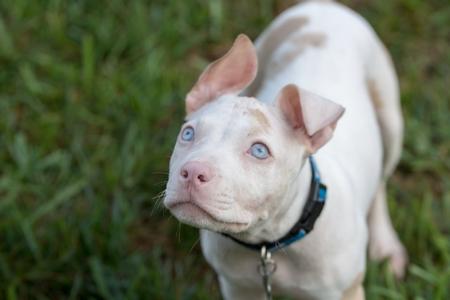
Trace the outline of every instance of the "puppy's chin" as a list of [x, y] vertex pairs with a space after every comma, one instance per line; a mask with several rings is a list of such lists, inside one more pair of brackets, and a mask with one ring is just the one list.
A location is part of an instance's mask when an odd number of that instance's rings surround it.
[[212, 214], [205, 209], [196, 204], [192, 202], [182, 202], [174, 204], [168, 206], [168, 208], [175, 217], [181, 222], [192, 226], [201, 229], [206, 229], [212, 231], [226, 233], [240, 233], [246, 231], [249, 227], [250, 224], [246, 222], [230, 222], [222, 220]]

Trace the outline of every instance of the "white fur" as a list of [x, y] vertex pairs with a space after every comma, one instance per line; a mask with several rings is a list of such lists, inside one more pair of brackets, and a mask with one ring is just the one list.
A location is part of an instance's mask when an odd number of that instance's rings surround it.
[[[302, 299], [341, 299], [360, 273], [364, 274], [366, 262], [366, 248], [369, 240], [367, 218], [377, 191], [377, 201], [371, 214], [371, 246], [380, 258], [395, 255], [394, 267], [400, 272], [406, 263], [404, 251], [393, 230], [385, 206], [383, 171], [387, 168], [392, 172], [400, 154], [402, 130], [395, 74], [376, 35], [365, 21], [351, 10], [332, 2], [311, 2], [295, 6], [278, 17], [256, 42], [258, 53], [265, 38], [288, 18], [305, 17], [309, 20], [298, 32], [317, 32], [326, 35], [320, 47], [308, 47], [278, 73], [265, 70], [265, 77], [254, 97], [262, 102], [229, 94], [223, 95], [188, 115], [187, 126], [195, 127], [197, 140], [192, 144], [179, 140], [172, 155], [165, 205], [182, 221], [201, 228], [201, 244], [205, 258], [218, 274], [222, 293], [225, 299], [263, 299], [263, 290], [257, 268], [259, 253], [245, 248], [215, 231], [224, 231], [250, 243], [277, 239], [286, 233], [299, 218], [308, 193], [311, 176], [309, 165], [305, 163], [307, 151], [290, 133], [289, 125], [274, 102], [283, 86], [293, 84], [345, 106], [346, 112], [337, 125], [333, 138], [315, 154], [323, 181], [329, 188], [327, 203], [312, 232], [301, 241], [273, 254], [278, 267], [273, 279], [274, 293]], [[195, 191], [184, 189], [177, 179], [181, 166], [189, 161], [207, 162], [214, 165], [217, 174], [213, 185], [209, 185]], [[262, 163], [249, 156], [246, 151], [254, 141], [251, 137], [260, 124], [248, 115], [254, 108], [262, 111], [270, 123], [270, 130], [254, 133], [256, 139], [267, 142], [273, 155], [272, 161]], [[384, 111], [375, 111], [367, 87], [367, 79], [376, 81], [384, 102]], [[267, 60], [276, 61], [291, 45], [288, 38]], [[176, 205], [190, 192], [189, 200], [194, 204]], [[381, 63], [373, 67], [373, 56]], [[386, 145], [386, 141], [393, 143], [393, 150]]]

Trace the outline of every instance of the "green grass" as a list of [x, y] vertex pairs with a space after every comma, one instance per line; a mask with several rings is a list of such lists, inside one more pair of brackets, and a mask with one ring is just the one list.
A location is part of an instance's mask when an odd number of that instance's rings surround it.
[[[286, 4], [282, 1], [204, 1], [196, 0], [110, 1], [4, 0], [0, 4], [0, 299], [212, 299], [220, 298], [215, 276], [202, 259], [195, 230], [178, 224], [158, 203], [158, 193], [163, 191], [171, 148], [183, 117], [183, 97], [206, 64], [223, 53], [238, 33], [243, 32], [254, 38]], [[370, 264], [365, 283], [368, 299], [450, 299], [450, 97], [449, 86], [450, 46], [450, 6], [447, 1], [429, 0], [366, 1], [349, 0], [345, 2], [365, 16], [379, 33], [393, 55], [400, 78], [406, 127], [405, 148], [402, 161], [389, 187], [390, 206], [395, 225], [410, 254], [411, 263], [404, 282], [396, 282], [383, 264]]]

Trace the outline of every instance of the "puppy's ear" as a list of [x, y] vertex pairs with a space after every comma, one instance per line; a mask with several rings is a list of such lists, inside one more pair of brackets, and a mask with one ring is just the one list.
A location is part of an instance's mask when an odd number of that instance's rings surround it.
[[188, 114], [197, 110], [205, 104], [224, 94], [230, 93], [237, 94], [249, 85], [255, 78], [257, 71], [257, 57], [255, 49], [250, 39], [245, 34], [240, 34], [236, 39], [231, 49], [222, 57], [209, 65], [200, 76], [198, 80], [186, 97], [186, 110]]
[[331, 139], [338, 120], [341, 117], [345, 110], [342, 106], [338, 104], [312, 93], [299, 88], [293, 84], [289, 84], [281, 90], [277, 98], [277, 103], [290, 126], [302, 137], [309, 153], [314, 153], [327, 142]]

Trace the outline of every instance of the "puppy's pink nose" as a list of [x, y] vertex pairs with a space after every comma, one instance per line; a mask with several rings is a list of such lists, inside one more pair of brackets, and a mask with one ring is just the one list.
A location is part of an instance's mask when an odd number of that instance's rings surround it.
[[210, 181], [214, 177], [214, 173], [211, 166], [207, 163], [203, 162], [192, 161], [184, 164], [180, 171], [180, 177], [182, 181], [189, 182], [197, 186], [204, 184]]

